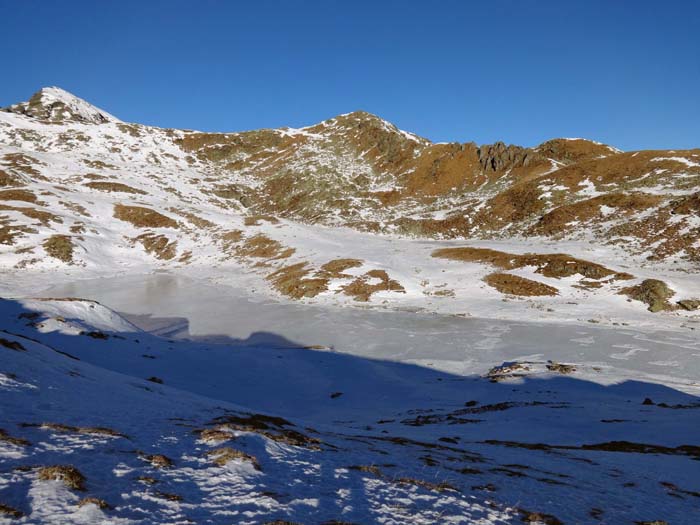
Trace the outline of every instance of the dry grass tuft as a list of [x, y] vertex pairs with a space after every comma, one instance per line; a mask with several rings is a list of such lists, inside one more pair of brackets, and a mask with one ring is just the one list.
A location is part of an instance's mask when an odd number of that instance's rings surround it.
[[114, 217], [120, 220], [131, 223], [134, 226], [140, 228], [177, 228], [178, 224], [175, 220], [149, 208], [137, 206], [130, 206], [119, 204], [114, 205]]
[[558, 295], [558, 289], [543, 283], [507, 273], [493, 273], [486, 276], [483, 280], [490, 286], [502, 293], [506, 294], [531, 297], [532, 296], [553, 296]]
[[576, 370], [576, 366], [573, 365], [560, 363], [551, 360], [546, 364], [546, 368], [551, 371], [557, 372], [563, 374], [568, 374], [572, 373]]
[[145, 195], [147, 193], [145, 191], [131, 187], [122, 183], [106, 181], [94, 181], [83, 184], [86, 187], [102, 191], [111, 192], [117, 192], [133, 194]]
[[204, 429], [202, 430], [194, 431], [199, 435], [199, 439], [205, 442], [210, 443], [216, 443], [230, 440], [235, 437], [229, 432], [223, 430], [213, 429]]
[[69, 264], [73, 262], [74, 246], [70, 236], [56, 234], [46, 239], [42, 245], [48, 255]]
[[160, 454], [149, 454], [139, 453], [140, 457], [145, 460], [149, 462], [153, 467], [158, 468], [169, 468], [173, 466], [173, 461], [168, 457], [164, 455]]
[[61, 481], [68, 487], [75, 490], [81, 491], [85, 491], [85, 483], [86, 479], [82, 473], [75, 467], [68, 465], [55, 465], [53, 466], [41, 467], [38, 472], [38, 480], [48, 481], [53, 480]]
[[259, 471], [262, 470], [258, 461], [254, 456], [230, 447], [221, 447], [207, 452], [208, 456], [213, 457], [213, 462], [220, 466], [225, 466], [229, 461], [240, 460], [251, 463], [254, 468]]

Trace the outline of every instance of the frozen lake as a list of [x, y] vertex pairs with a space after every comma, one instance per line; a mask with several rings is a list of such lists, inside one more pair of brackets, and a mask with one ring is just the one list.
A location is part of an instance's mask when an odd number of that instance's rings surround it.
[[256, 297], [232, 287], [217, 287], [175, 274], [158, 273], [153, 274], [79, 281], [55, 286], [45, 291], [44, 296], [86, 298], [96, 300], [122, 313], [138, 327], [172, 338], [191, 338], [251, 344], [278, 344], [321, 345], [342, 353], [421, 365], [460, 375], [482, 374], [492, 366], [506, 361], [525, 360], [582, 363], [599, 369], [597, 381], [606, 382], [624, 378], [644, 379], [695, 392], [700, 385], [700, 339], [698, 332], [642, 331], [629, 327], [602, 327], [593, 325], [518, 322], [360, 308], [323, 307], [292, 303], [283, 303]]

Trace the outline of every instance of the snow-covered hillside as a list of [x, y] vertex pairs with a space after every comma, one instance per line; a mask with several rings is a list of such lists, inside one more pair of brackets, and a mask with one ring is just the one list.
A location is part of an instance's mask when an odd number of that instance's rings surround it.
[[57, 88], [48, 88], [0, 113], [0, 237], [0, 263], [6, 275], [4, 294], [17, 290], [13, 283], [29, 281], [37, 290], [60, 274], [82, 277], [164, 269], [189, 271], [224, 282], [248, 282], [256, 292], [332, 304], [368, 304], [470, 315], [516, 318], [534, 307], [537, 315], [559, 320], [649, 323], [661, 315], [646, 315], [646, 308], [668, 312], [662, 320], [680, 326], [699, 304], [700, 286], [696, 278], [700, 225], [697, 220], [700, 152], [625, 152], [583, 139], [553, 140], [534, 148], [433, 144], [364, 112], [342, 115], [308, 128], [213, 134], [127, 124]]
[[553, 139], [534, 148], [466, 143], [434, 144], [365, 112], [348, 113], [309, 127], [221, 133], [156, 128], [125, 122], [58, 88], [47, 88], [0, 114], [0, 523], [139, 523], [255, 524], [386, 523], [694, 524], [700, 495], [698, 426], [700, 294], [700, 150], [625, 152], [585, 139]]

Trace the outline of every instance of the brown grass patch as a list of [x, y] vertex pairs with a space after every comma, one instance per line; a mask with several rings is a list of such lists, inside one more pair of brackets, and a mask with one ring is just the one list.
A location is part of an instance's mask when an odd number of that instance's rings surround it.
[[[379, 270], [375, 269], [367, 272], [350, 283], [344, 286], [340, 291], [346, 295], [353, 297], [357, 301], [367, 302], [372, 295], [377, 292], [386, 291], [405, 293], [405, 290], [399, 282], [390, 278], [385, 270]], [[373, 278], [381, 281], [375, 284], [370, 284], [369, 280]]]
[[178, 224], [175, 220], [149, 208], [137, 206], [130, 206], [119, 204], [114, 205], [114, 217], [120, 220], [131, 223], [134, 226], [140, 228], [177, 228]]
[[44, 226], [49, 226], [49, 222], [63, 223], [62, 219], [58, 216], [52, 213], [34, 208], [22, 207], [17, 207], [5, 205], [0, 205], [0, 211], [12, 211], [20, 213], [29, 218], [37, 221]]
[[0, 227], [0, 244], [13, 245], [18, 237], [22, 237], [26, 234], [37, 233], [37, 231], [30, 227], [22, 225], [11, 225]]
[[32, 191], [24, 189], [14, 189], [12, 190], [8, 190], [0, 191], [0, 200], [9, 201], [20, 201], [32, 203], [37, 203], [37, 197]]
[[176, 208], [173, 207], [168, 210], [185, 218], [196, 227], [202, 229], [211, 229], [216, 227], [216, 224], [195, 214], [194, 213]]
[[105, 181], [96, 181], [92, 182], [84, 183], [84, 186], [89, 188], [107, 192], [117, 192], [124, 193], [145, 195], [147, 193], [145, 191], [131, 187], [122, 183]]
[[537, 267], [536, 272], [546, 277], [557, 278], [567, 277], [578, 274], [590, 279], [598, 280], [608, 277], [623, 280], [633, 278], [630, 274], [613, 271], [599, 264], [584, 260], [575, 258], [567, 254], [537, 254], [531, 253], [521, 254], [513, 254], [486, 248], [464, 247], [446, 248], [435, 250], [431, 255], [435, 257], [458, 261], [488, 264], [504, 270], [511, 270], [531, 266]]
[[567, 225], [573, 222], [578, 223], [593, 220], [607, 220], [601, 210], [602, 206], [615, 208], [615, 219], [645, 210], [658, 205], [664, 200], [664, 196], [644, 193], [609, 193], [592, 198], [561, 206], [545, 214], [529, 229], [528, 233], [548, 235], [553, 235], [567, 231], [573, 227]]
[[23, 182], [20, 178], [10, 174], [5, 171], [0, 169], [0, 187], [15, 186], [22, 186]]
[[38, 480], [49, 481], [54, 480], [61, 481], [69, 488], [80, 491], [84, 491], [86, 479], [84, 475], [75, 467], [68, 465], [56, 465], [52, 466], [41, 467], [38, 472]]
[[662, 281], [655, 279], [646, 279], [639, 284], [634, 286], [623, 288], [618, 294], [625, 295], [631, 299], [640, 301], [648, 305], [649, 312], [657, 312], [667, 310], [674, 310], [675, 306], [669, 303], [669, 299], [676, 293], [669, 288], [667, 284]]
[[521, 296], [553, 296], [558, 295], [558, 289], [549, 285], [522, 277], [515, 275], [504, 273], [493, 273], [486, 276], [483, 280], [490, 286], [502, 293], [507, 294]]
[[348, 269], [362, 266], [365, 262], [359, 259], [347, 258], [340, 258], [328, 262], [321, 266], [320, 270], [317, 273], [318, 276], [330, 279], [335, 278], [351, 278], [352, 276], [343, 272]]
[[23, 181], [20, 178], [13, 175], [4, 170], [0, 169], [0, 187], [12, 187], [19, 186], [23, 185]]
[[239, 450], [229, 447], [221, 447], [207, 452], [208, 456], [213, 457], [213, 462], [220, 466], [224, 466], [229, 462], [235, 460], [242, 460], [251, 463], [254, 468], [260, 472], [261, 468], [258, 459], [253, 456]]
[[74, 251], [75, 247], [70, 236], [62, 235], [52, 235], [41, 244], [48, 255], [69, 264], [73, 262]]
[[267, 259], [281, 259], [290, 257], [295, 252], [295, 248], [286, 248], [281, 243], [262, 234], [258, 234], [245, 240], [242, 246], [237, 248], [237, 254], [240, 256]]
[[322, 278], [305, 278], [311, 271], [305, 262], [301, 262], [296, 264], [285, 266], [268, 275], [267, 280], [271, 282], [276, 290], [280, 293], [294, 299], [300, 299], [304, 297], [314, 297], [328, 289], [328, 279]]
[[165, 235], [150, 233], [145, 233], [135, 238], [134, 240], [140, 242], [143, 246], [146, 252], [162, 260], [172, 260], [177, 254], [177, 241], [172, 241]]
[[261, 221], [266, 221], [272, 224], [278, 224], [279, 220], [275, 217], [270, 215], [252, 215], [244, 217], [244, 226], [259, 226], [261, 223]]

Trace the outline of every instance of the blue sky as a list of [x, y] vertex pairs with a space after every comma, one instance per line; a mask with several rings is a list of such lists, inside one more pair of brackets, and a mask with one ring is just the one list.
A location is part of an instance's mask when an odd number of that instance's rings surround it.
[[0, 0], [2, 67], [0, 106], [26, 99], [41, 86], [58, 85], [126, 120], [168, 127], [223, 131], [311, 124], [344, 112], [363, 109], [436, 141], [508, 142], [529, 146], [557, 136], [593, 138], [626, 149], [700, 147], [700, 2], [627, 0], [535, 1], [294, 1], [77, 1]]

